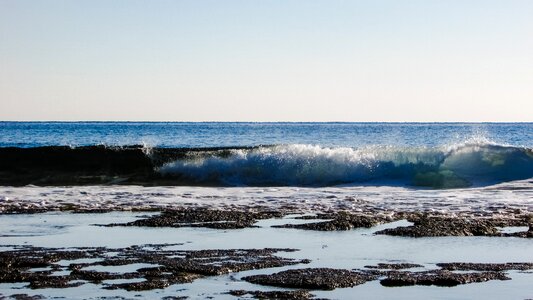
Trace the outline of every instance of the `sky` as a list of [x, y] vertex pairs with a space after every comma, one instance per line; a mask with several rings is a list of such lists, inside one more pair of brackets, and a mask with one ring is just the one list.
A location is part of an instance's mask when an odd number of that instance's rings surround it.
[[369, 0], [365, 1], [331, 0], [255, 0], [227, 1], [99, 0], [0, 0], [0, 120], [57, 121], [95, 120], [140, 121], [285, 121], [424, 122], [492, 121], [515, 122], [533, 122], [533, 1], [451, 0]]

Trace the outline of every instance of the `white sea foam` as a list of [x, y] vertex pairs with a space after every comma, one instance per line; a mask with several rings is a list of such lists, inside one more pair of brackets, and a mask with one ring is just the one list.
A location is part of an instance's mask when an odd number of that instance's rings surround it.
[[411, 189], [402, 187], [380, 186], [342, 186], [318, 188], [285, 187], [271, 188], [249, 187], [202, 187], [180, 186], [172, 187], [166, 186], [152, 187], [130, 186], [87, 186], [65, 187], [38, 187], [34, 186], [16, 187], [0, 187], [0, 198], [4, 199], [0, 204], [0, 211], [9, 207], [26, 208], [58, 209], [64, 207], [78, 207], [84, 209], [105, 209], [122, 210], [182, 207], [240, 208], [259, 206], [275, 208], [289, 206], [301, 212], [333, 210], [368, 211], [436, 211], [446, 213], [472, 212], [477, 213], [505, 213], [516, 209], [533, 212], [533, 179], [528, 179], [479, 188], [438, 190], [430, 189]]

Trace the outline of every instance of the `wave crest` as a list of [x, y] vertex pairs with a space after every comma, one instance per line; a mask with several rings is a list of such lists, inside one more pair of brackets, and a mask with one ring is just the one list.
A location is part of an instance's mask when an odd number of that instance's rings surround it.
[[533, 177], [533, 155], [531, 149], [507, 146], [477, 141], [470, 141], [463, 144], [440, 148], [404, 148], [379, 146], [362, 148], [331, 148], [312, 145], [292, 144], [239, 149], [227, 149], [223, 151], [196, 152], [184, 158], [165, 164], [158, 169], [161, 174], [182, 180], [199, 184], [266, 186], [325, 186], [343, 184], [359, 184], [386, 185], [395, 184], [421, 186], [437, 188], [453, 188], [484, 185]]

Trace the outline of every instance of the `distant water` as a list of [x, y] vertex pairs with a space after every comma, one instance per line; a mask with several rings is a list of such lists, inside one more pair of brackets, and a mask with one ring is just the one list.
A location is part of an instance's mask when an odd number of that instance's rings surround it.
[[473, 140], [488, 141], [498, 144], [533, 148], [533, 123], [359, 123], [174, 123], [126, 122], [0, 122], [0, 147], [29, 147], [59, 145], [79, 146], [84, 145], [124, 145], [143, 144], [155, 147], [206, 147], [293, 144], [309, 144], [330, 147], [359, 147], [372, 145], [391, 146], [428, 147], [447, 146]]
[[[74, 123], [0, 122], [0, 147], [29, 148], [43, 146], [68, 146], [72, 147], [102, 145], [109, 147], [133, 145], [142, 145], [147, 156], [152, 155], [154, 148], [185, 148], [183, 157], [156, 166], [156, 171], [165, 176], [175, 178], [175, 184], [238, 186], [328, 186], [343, 184], [402, 185], [444, 188], [479, 186], [533, 177], [533, 123], [504, 123], [500, 124], [444, 123], [182, 123], [78, 122]], [[201, 150], [188, 148], [217, 148]]]

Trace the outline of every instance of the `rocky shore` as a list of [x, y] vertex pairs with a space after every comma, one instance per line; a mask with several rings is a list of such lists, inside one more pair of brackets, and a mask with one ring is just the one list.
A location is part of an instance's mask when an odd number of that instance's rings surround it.
[[[100, 284], [104, 281], [122, 279], [134, 280], [134, 282], [115, 284], [102, 284], [103, 289], [122, 289], [130, 291], [138, 291], [164, 288], [174, 284], [188, 283], [205, 276], [213, 276], [253, 269], [269, 268], [308, 263], [308, 260], [285, 259], [274, 255], [279, 252], [296, 251], [295, 249], [240, 249], [224, 250], [214, 249], [195, 251], [169, 250], [167, 248], [176, 245], [164, 244], [166, 245], [142, 245], [125, 248], [46, 248], [26, 246], [14, 246], [13, 250], [0, 252], [0, 283], [21, 283], [28, 282], [27, 287], [32, 289], [76, 287], [86, 283]], [[150, 267], [140, 267], [136, 271], [123, 273], [94, 270], [94, 267], [124, 266], [137, 264], [154, 265]], [[80, 260], [91, 262], [76, 262]], [[57, 275], [59, 273], [67, 275]]]
[[[91, 247], [75, 248], [49, 248], [13, 245], [13, 250], [0, 251], [0, 283], [27, 283], [27, 288], [36, 289], [77, 287], [88, 283], [98, 285], [103, 289], [112, 290], [141, 291], [161, 289], [173, 285], [193, 282], [200, 278], [249, 270], [304, 265], [310, 263], [310, 259], [290, 259], [277, 256], [278, 253], [298, 251], [295, 249], [210, 249], [194, 251], [173, 250], [181, 244], [148, 244], [122, 248]], [[533, 262], [515, 263], [452, 263], [437, 263], [434, 268], [429, 270], [421, 265], [409, 263], [381, 263], [360, 269], [306, 268], [296, 268], [279, 272], [241, 277], [240, 280], [261, 285], [298, 289], [293, 291], [255, 291], [233, 290], [228, 293], [235, 296], [249, 295], [261, 299], [312, 299], [312, 290], [331, 290], [359, 285], [378, 280], [382, 286], [389, 287], [423, 285], [450, 287], [458, 285], [495, 280], [511, 280], [505, 272], [513, 270], [527, 271], [533, 269]], [[100, 270], [104, 267], [137, 266], [134, 270], [112, 272]], [[128, 281], [123, 283], [107, 283], [119, 279]], [[417, 271], [406, 271], [413, 268], [424, 269]]]
[[[373, 214], [367, 213], [353, 213], [345, 211], [331, 213], [321, 213], [314, 215], [308, 215], [294, 218], [300, 220], [311, 220], [318, 219], [318, 221], [300, 224], [285, 224], [271, 226], [275, 228], [285, 228], [320, 231], [344, 231], [359, 228], [369, 228], [382, 224], [400, 220], [410, 221], [414, 225], [391, 228], [375, 232], [374, 234], [409, 237], [467, 236], [519, 237], [526, 238], [533, 238], [533, 215], [520, 212], [503, 217], [481, 217], [464, 215], [460, 216], [451, 216], [440, 214], [400, 212], [382, 212]], [[236, 211], [218, 210], [203, 208], [186, 208], [178, 210], [163, 210], [161, 214], [127, 223], [119, 223], [107, 224], [102, 226], [172, 227], [176, 228], [183, 227], [202, 227], [218, 229], [235, 229], [253, 227], [258, 220], [272, 218], [280, 218], [295, 212], [291, 210], [281, 210], [273, 211], [258, 207], [245, 211]], [[505, 227], [529, 227], [525, 230], [512, 233], [505, 233], [499, 229]]]
[[[375, 281], [386, 287], [429, 285], [449, 287], [459, 285], [496, 280], [511, 280], [506, 272], [514, 270], [526, 271], [533, 269], [533, 262], [507, 263], [442, 262], [430, 267], [414, 263], [398, 263], [382, 262], [359, 269], [305, 268], [300, 267], [311, 262], [312, 258], [297, 259], [285, 258], [276, 254], [299, 251], [295, 248], [227, 249], [178, 250], [182, 244], [144, 244], [122, 248], [92, 247], [75, 248], [52, 248], [12, 245], [10, 250], [0, 251], [0, 283], [28, 283], [25, 287], [34, 290], [53, 288], [73, 288], [89, 283], [108, 290], [143, 291], [163, 289], [172, 285], [190, 283], [201, 278], [251, 270], [294, 266], [287, 270], [247, 276], [236, 279], [259, 285], [297, 289], [289, 291], [230, 290], [228, 294], [238, 297], [244, 296], [262, 299], [314, 299], [312, 291], [352, 287]], [[481, 236], [499, 238], [532, 238], [531, 214], [520, 212], [503, 217], [450, 216], [439, 214], [403, 212], [357, 213], [343, 211], [301, 215], [287, 219], [294, 211], [290, 209], [270, 210], [255, 207], [244, 210], [226, 210], [202, 208], [186, 208], [166, 210], [125, 223], [94, 224], [105, 227], [132, 227], [165, 228], [200, 227], [222, 230], [241, 230], [245, 228], [254, 228], [259, 220], [273, 219], [303, 222], [272, 225], [274, 230], [346, 231], [358, 228], [368, 228], [401, 220], [408, 220], [412, 225], [396, 227], [375, 231], [374, 235], [386, 235], [410, 238], [449, 236]], [[113, 266], [127, 266], [141, 264], [137, 269], [124, 272], [103, 271], [97, 268]], [[511, 233], [502, 232], [502, 227], [519, 226], [528, 230]], [[9, 211], [9, 214], [23, 214], [29, 211]], [[73, 209], [70, 213], [87, 213], [87, 211]], [[109, 283], [117, 280], [126, 280], [119, 283]], [[15, 299], [26, 299], [15, 295]], [[100, 213], [106, 211], [90, 211]]]

